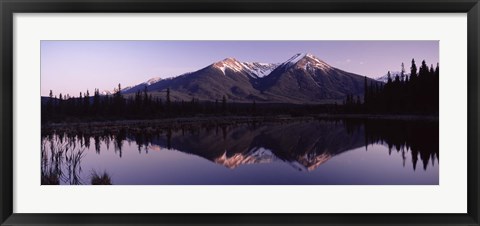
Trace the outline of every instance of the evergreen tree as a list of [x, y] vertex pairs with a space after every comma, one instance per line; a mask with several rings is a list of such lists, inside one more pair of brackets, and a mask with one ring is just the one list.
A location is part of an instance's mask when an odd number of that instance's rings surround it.
[[83, 108], [85, 113], [88, 114], [89, 114], [90, 98], [89, 91], [87, 90], [84, 97], [84, 104]]
[[97, 89], [95, 89], [94, 92], [93, 105], [92, 112], [94, 115], [98, 115], [99, 114], [100, 102], [100, 97], [99, 90]]
[[[403, 81], [401, 78], [402, 72], [395, 77], [394, 81], [392, 83], [391, 72], [387, 73], [388, 79], [387, 83], [382, 86], [371, 84], [370, 88], [366, 89], [366, 94], [368, 97], [370, 107], [367, 108], [368, 112], [379, 113], [383, 112], [388, 113], [438, 113], [438, 95], [439, 91], [438, 66], [434, 69], [432, 64], [429, 68], [424, 60], [416, 74], [416, 66], [414, 60], [412, 60], [412, 73], [413, 75], [410, 80], [407, 75]], [[346, 104], [351, 103], [351, 98], [347, 96]], [[376, 89], [371, 89], [374, 85]], [[402, 71], [404, 70], [402, 64]]]
[[395, 83], [399, 83], [400, 82], [400, 78], [398, 74], [395, 76]]
[[125, 101], [121, 93], [121, 85], [119, 82], [118, 87], [118, 89], [115, 89], [115, 91], [113, 99], [113, 112], [110, 112], [114, 115], [122, 115], [124, 112], [124, 103]]
[[63, 115], [64, 113], [64, 106], [63, 97], [62, 93], [59, 94], [58, 103], [58, 110], [59, 114]]
[[405, 76], [405, 69], [404, 64], [402, 61], [401, 68], [401, 81], [406, 81]]
[[416, 60], [412, 59], [411, 71], [410, 76], [410, 80], [415, 80], [417, 77], [417, 68], [415, 62], [415, 61]]

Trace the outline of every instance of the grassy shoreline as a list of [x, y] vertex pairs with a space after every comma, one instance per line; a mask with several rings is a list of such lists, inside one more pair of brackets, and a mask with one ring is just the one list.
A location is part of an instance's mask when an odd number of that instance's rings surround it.
[[356, 114], [341, 114], [335, 115], [323, 114], [321, 115], [316, 115], [297, 117], [293, 117], [288, 115], [268, 116], [211, 116], [199, 117], [177, 118], [158, 119], [146, 120], [125, 120], [107, 121], [85, 122], [46, 123], [41, 126], [42, 133], [50, 133], [54, 132], [61, 133], [73, 133], [92, 134], [97, 135], [109, 133], [115, 133], [127, 130], [131, 132], [157, 132], [166, 130], [187, 129], [194, 129], [204, 127], [212, 127], [245, 124], [280, 123], [284, 123], [300, 121], [323, 120], [341, 120], [345, 119], [360, 120], [388, 120], [411, 121], [434, 122], [438, 122], [439, 116], [415, 115], [386, 115]]

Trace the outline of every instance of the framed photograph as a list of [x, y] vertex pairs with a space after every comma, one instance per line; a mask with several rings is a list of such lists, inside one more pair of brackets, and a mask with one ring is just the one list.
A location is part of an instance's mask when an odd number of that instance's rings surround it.
[[248, 1], [83, 1], [14, 1], [2, 0], [1, 83], [1, 217], [2, 225], [102, 224], [153, 225], [301, 225], [314, 224], [479, 225], [478, 167], [479, 7], [478, 0], [386, 1]]

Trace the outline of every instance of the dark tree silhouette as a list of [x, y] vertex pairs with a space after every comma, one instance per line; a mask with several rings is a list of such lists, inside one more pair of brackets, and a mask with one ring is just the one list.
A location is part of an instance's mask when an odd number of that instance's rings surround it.
[[[404, 75], [404, 64], [401, 65], [401, 74], [395, 76], [395, 80], [392, 80], [390, 72], [387, 73], [388, 79], [386, 84], [379, 86], [372, 83], [365, 89], [364, 108], [353, 108], [345, 105], [345, 109], [361, 109], [365, 112], [369, 113], [408, 114], [429, 114], [438, 115], [439, 89], [439, 67], [437, 63], [437, 69], [433, 69], [433, 65], [428, 67], [424, 59], [417, 73], [417, 69], [414, 58], [412, 60], [411, 73], [410, 78]], [[346, 96], [347, 104], [349, 103], [349, 96]]]

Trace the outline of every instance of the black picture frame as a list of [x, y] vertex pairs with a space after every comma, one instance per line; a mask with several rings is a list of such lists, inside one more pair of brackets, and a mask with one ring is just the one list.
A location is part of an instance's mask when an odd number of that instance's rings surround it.
[[[80, 0], [0, 0], [1, 14], [1, 55], [0, 66], [2, 75], [0, 76], [1, 92], [0, 116], [1, 120], [0, 153], [0, 197], [1, 203], [0, 222], [4, 225], [23, 225], [27, 224], [38, 225], [70, 224], [91, 225], [231, 225], [303, 225], [320, 224], [351, 225], [362, 224], [367, 225], [376, 224], [385, 225], [389, 224], [402, 225], [479, 225], [479, 185], [478, 124], [479, 96], [478, 87], [480, 87], [479, 72], [479, 47], [480, 5], [479, 0], [335, 0], [245, 0], [140, 0]], [[173, 13], [340, 13], [467, 13], [468, 17], [468, 146], [468, 213], [464, 214], [29, 214], [13, 213], [13, 129], [13, 119], [15, 115], [13, 109], [13, 13], [84, 13], [82, 12], [95, 13]]]

